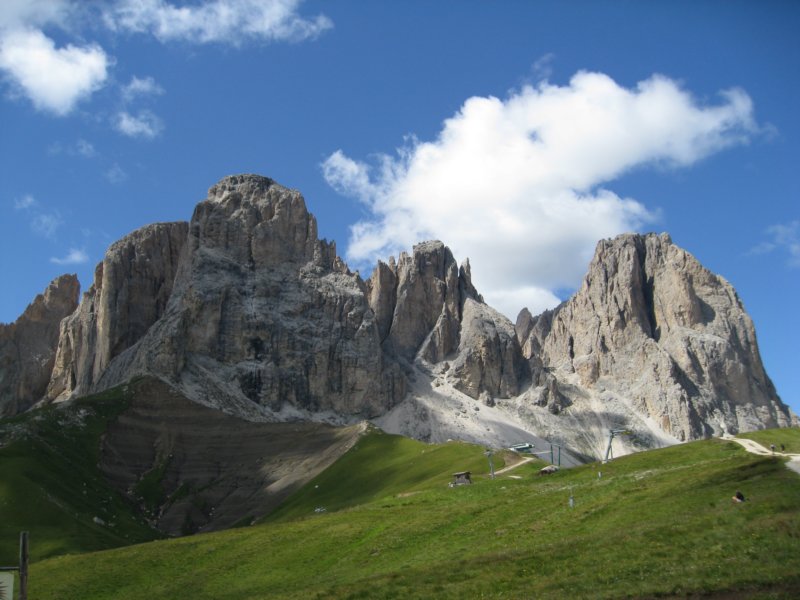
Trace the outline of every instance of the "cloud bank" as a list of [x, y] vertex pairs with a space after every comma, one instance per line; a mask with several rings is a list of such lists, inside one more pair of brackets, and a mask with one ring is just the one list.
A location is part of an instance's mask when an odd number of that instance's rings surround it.
[[[315, 38], [334, 25], [324, 14], [308, 19], [298, 13], [302, 0], [208, 0], [177, 4], [163, 0], [119, 0], [103, 3], [74, 0], [1, 0], [0, 5], [0, 73], [14, 96], [28, 98], [37, 109], [58, 116], [70, 115], [79, 103], [107, 84], [114, 59], [97, 43], [66, 44], [60, 48], [44, 31], [55, 27], [70, 36], [102, 26], [115, 33], [136, 33], [152, 35], [162, 42], [217, 43], [239, 46], [247, 42], [296, 42]], [[154, 137], [160, 129], [149, 116], [120, 115], [116, 123], [118, 129], [127, 135]], [[137, 97], [164, 93], [152, 78], [135, 78], [120, 90], [125, 104]], [[130, 127], [120, 125], [124, 120]]]
[[369, 164], [349, 157], [337, 149], [322, 164], [324, 178], [337, 192], [361, 200], [370, 216], [352, 226], [346, 258], [360, 266], [410, 248], [416, 242], [437, 237], [449, 245], [460, 260], [469, 256], [476, 285], [490, 303], [513, 319], [524, 305], [535, 313], [559, 303], [555, 290], [577, 287], [598, 240], [654, 222], [655, 214], [633, 198], [622, 198], [603, 186], [635, 167], [654, 164], [674, 168], [687, 166], [730, 145], [745, 143], [757, 130], [749, 95], [738, 89], [722, 91], [719, 104], [703, 105], [674, 81], [657, 74], [627, 90], [602, 73], [579, 72], [563, 87], [546, 82], [524, 87], [504, 100], [493, 97], [470, 97], [456, 114], [445, 121], [436, 139], [426, 143], [410, 137], [394, 156], [382, 154]]
[[314, 38], [332, 26], [330, 19], [322, 15], [309, 19], [300, 16], [297, 11], [302, 0], [212, 0], [201, 4], [177, 6], [163, 0], [123, 0], [106, 13], [105, 20], [110, 28], [138, 33], [150, 33], [162, 42], [181, 41], [196, 43], [222, 43], [238, 45], [247, 40], [278, 41], [300, 41]]

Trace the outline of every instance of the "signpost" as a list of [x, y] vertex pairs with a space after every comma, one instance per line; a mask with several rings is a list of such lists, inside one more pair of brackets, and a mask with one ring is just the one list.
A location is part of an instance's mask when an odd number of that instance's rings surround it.
[[20, 533], [20, 547], [19, 570], [19, 579], [20, 583], [19, 590], [19, 600], [27, 600], [28, 568], [29, 555], [28, 542], [28, 532], [26, 531]]
[[0, 600], [13, 600], [14, 575], [14, 571], [19, 571], [19, 600], [28, 600], [27, 591], [28, 569], [29, 556], [28, 543], [28, 532], [20, 532], [20, 543], [19, 566], [15, 567], [0, 567]]

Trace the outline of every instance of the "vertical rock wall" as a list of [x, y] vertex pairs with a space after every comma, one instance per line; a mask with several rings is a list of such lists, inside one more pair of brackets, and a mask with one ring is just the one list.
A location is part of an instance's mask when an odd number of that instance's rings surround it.
[[43, 294], [38, 295], [14, 324], [0, 324], [0, 416], [9, 416], [25, 411], [44, 396], [52, 373], [59, 336], [60, 321], [75, 311], [78, 303], [79, 285], [76, 275], [62, 275], [52, 281]]
[[94, 283], [85, 294], [78, 310], [62, 323], [52, 377], [47, 388], [47, 397], [51, 399], [63, 399], [70, 396], [89, 393], [114, 358], [136, 343], [165, 312], [189, 226], [184, 222], [149, 224], [124, 237], [109, 248], [103, 260], [96, 268]]

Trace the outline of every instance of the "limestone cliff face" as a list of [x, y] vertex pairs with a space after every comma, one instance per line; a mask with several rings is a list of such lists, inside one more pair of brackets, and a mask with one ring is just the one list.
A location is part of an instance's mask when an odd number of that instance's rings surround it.
[[519, 393], [528, 375], [527, 365], [522, 357], [512, 324], [503, 316], [487, 306], [472, 284], [468, 260], [459, 268], [449, 248], [439, 241], [428, 241], [414, 246], [412, 256], [402, 252], [398, 261], [391, 260], [388, 265], [380, 261], [367, 283], [371, 305], [379, 324], [384, 352], [407, 365], [419, 359], [431, 364], [447, 361], [452, 365], [451, 380], [458, 390], [473, 398], [483, 395], [508, 397]]
[[90, 392], [113, 359], [138, 341], [163, 314], [172, 291], [173, 283], [187, 234], [188, 224], [184, 222], [150, 224], [124, 237], [109, 248], [103, 260], [96, 268], [94, 283], [85, 294], [78, 310], [62, 323], [53, 373], [47, 389], [47, 398], [60, 399]]
[[10, 416], [26, 410], [44, 396], [53, 368], [55, 355], [59, 337], [59, 323], [74, 311], [78, 303], [79, 285], [76, 275], [62, 275], [52, 281], [43, 294], [38, 295], [19, 318], [12, 324], [0, 324], [0, 416]]
[[574, 383], [587, 390], [613, 393], [627, 400], [634, 411], [653, 420], [662, 430], [682, 441], [716, 434], [791, 424], [791, 414], [779, 399], [760, 359], [753, 324], [729, 282], [707, 270], [689, 253], [674, 245], [667, 234], [627, 235], [600, 242], [580, 290], [571, 299], [554, 310], [533, 318], [524, 310], [516, 324], [524, 355], [530, 359], [537, 375], [554, 376], [560, 381]]
[[315, 219], [307, 211], [301, 195], [259, 175], [228, 176], [210, 189], [208, 198], [197, 205], [189, 227], [187, 244], [165, 313], [138, 343], [106, 367], [98, 387], [108, 387], [140, 373], [154, 374], [176, 385], [191, 398], [227, 411], [256, 418], [288, 418], [327, 411], [341, 416], [366, 418], [380, 413], [404, 395], [404, 378], [395, 364], [385, 361], [380, 349], [379, 325], [368, 303], [363, 281], [337, 258], [334, 245], [318, 239]]

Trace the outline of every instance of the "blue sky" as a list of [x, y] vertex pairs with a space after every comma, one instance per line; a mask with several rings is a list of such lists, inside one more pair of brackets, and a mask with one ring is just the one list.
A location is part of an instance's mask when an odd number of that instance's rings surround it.
[[0, 12], [0, 322], [12, 322], [54, 276], [76, 271], [85, 290], [107, 246], [133, 229], [154, 221], [187, 220], [210, 186], [226, 174], [256, 171], [302, 192], [324, 238], [336, 240], [340, 255], [366, 276], [373, 262], [432, 236], [450, 245], [459, 261], [469, 256], [476, 284], [488, 301], [512, 317], [526, 304], [534, 312], [567, 297], [580, 282], [597, 239], [626, 231], [663, 231], [734, 286], [754, 320], [765, 365], [784, 401], [800, 413], [800, 386], [796, 341], [800, 326], [800, 187], [796, 173], [800, 147], [797, 99], [800, 94], [800, 3], [788, 1], [552, 2], [303, 2], [288, 0], [126, 0], [98, 2], [2, 0]]

